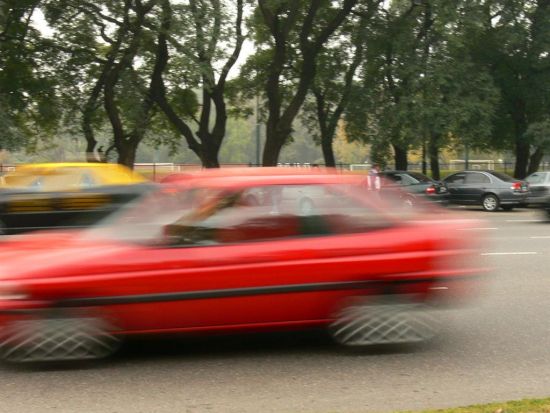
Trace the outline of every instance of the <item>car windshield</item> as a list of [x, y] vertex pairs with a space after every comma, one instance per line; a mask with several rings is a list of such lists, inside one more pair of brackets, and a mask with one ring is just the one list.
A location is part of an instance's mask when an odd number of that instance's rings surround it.
[[104, 239], [148, 245], [159, 242], [163, 235], [163, 228], [189, 213], [193, 206], [193, 199], [200, 195], [199, 190], [188, 190], [182, 191], [172, 188], [164, 188], [158, 191], [145, 195], [130, 203], [117, 212], [107, 218], [96, 226], [84, 231], [83, 238], [88, 239]]
[[492, 175], [505, 182], [515, 182], [516, 180], [512, 177], [508, 175], [501, 173], [492, 171], [488, 172]]

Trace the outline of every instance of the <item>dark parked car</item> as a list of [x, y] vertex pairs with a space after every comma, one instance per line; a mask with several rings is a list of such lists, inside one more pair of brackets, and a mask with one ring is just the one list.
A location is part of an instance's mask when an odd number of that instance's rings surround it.
[[529, 194], [527, 198], [527, 204], [534, 206], [540, 206], [544, 204], [548, 203], [550, 194], [550, 172], [535, 172], [527, 177], [526, 180], [529, 185]]
[[510, 210], [514, 208], [525, 204], [528, 196], [529, 186], [527, 182], [515, 179], [505, 174], [493, 171], [463, 171], [452, 174], [444, 179], [449, 192], [449, 199], [451, 203], [467, 205], [482, 205], [486, 211], [496, 211], [500, 207], [505, 210]]
[[448, 204], [448, 192], [446, 187], [440, 182], [434, 180], [420, 173], [416, 172], [393, 170], [380, 172], [379, 174], [382, 178], [382, 190], [397, 186], [405, 190], [401, 194], [401, 199], [405, 204], [410, 206], [414, 205], [419, 197], [441, 204]]
[[529, 194], [526, 202], [528, 206], [542, 209], [549, 220], [550, 218], [550, 172], [535, 172], [527, 177], [526, 180], [529, 184]]

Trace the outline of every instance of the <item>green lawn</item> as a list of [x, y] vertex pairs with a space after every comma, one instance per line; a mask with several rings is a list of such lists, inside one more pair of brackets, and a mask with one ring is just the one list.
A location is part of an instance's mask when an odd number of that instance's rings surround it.
[[496, 403], [481, 405], [475, 405], [464, 407], [435, 410], [426, 410], [419, 412], [400, 412], [403, 413], [550, 413], [550, 398], [544, 399], [529, 399], [500, 403]]

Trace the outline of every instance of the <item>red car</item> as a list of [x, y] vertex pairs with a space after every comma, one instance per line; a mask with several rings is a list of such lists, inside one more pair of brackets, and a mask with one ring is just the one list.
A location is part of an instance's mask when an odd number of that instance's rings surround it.
[[339, 343], [350, 346], [424, 341], [436, 333], [429, 308], [436, 302], [464, 297], [476, 284], [480, 271], [472, 258], [480, 254], [460, 229], [473, 225], [431, 205], [417, 211], [395, 212], [374, 194], [361, 189], [362, 177], [321, 171], [301, 172], [280, 168], [248, 169], [199, 173], [179, 184], [166, 185], [129, 205], [99, 227], [80, 231], [39, 233], [14, 237], [0, 243], [0, 355], [4, 360], [18, 362], [97, 358], [114, 352], [120, 339], [128, 335], [167, 333], [274, 330], [325, 326]]

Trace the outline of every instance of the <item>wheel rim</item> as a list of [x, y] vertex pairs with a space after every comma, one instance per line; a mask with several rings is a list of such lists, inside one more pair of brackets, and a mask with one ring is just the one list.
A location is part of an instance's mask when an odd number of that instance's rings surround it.
[[492, 210], [496, 209], [497, 203], [497, 201], [495, 197], [492, 196], [488, 196], [484, 198], [483, 205], [487, 210]]
[[406, 198], [403, 203], [404, 207], [407, 208], [412, 208], [414, 205], [413, 200], [409, 198]]

